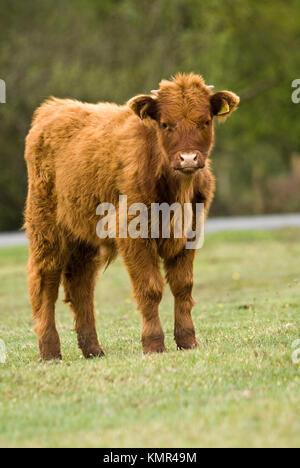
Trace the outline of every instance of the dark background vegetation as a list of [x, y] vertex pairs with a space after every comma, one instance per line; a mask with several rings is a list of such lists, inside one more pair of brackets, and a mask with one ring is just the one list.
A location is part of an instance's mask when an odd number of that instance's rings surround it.
[[213, 154], [214, 168], [217, 178], [217, 192], [213, 210], [214, 215], [229, 215], [297, 211], [300, 205], [300, 106], [291, 102], [291, 82], [300, 76], [300, 0], [149, 0], [102, 0], [68, 1], [0, 0], [0, 78], [7, 82], [7, 103], [0, 106], [0, 230], [18, 229], [22, 223], [22, 213], [26, 191], [26, 173], [23, 159], [24, 141], [34, 109], [48, 96], [70, 97], [93, 102], [104, 100], [122, 103], [135, 94], [147, 92], [156, 87], [162, 78], [167, 78], [179, 71], [202, 73], [208, 84], [215, 84], [216, 90], [229, 89], [241, 96], [240, 110], [230, 118], [226, 124], [217, 127], [217, 143]]

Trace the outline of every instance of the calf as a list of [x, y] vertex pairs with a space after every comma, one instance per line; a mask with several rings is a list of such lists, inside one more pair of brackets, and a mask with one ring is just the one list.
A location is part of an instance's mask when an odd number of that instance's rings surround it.
[[65, 290], [65, 301], [69, 303], [74, 315], [78, 344], [86, 358], [104, 355], [96, 334], [93, 298], [97, 273], [118, 254], [122, 257], [130, 277], [134, 294], [142, 317], [142, 345], [145, 353], [165, 351], [164, 340], [158, 309], [162, 296], [164, 282], [160, 270], [160, 262], [163, 262], [167, 281], [175, 298], [175, 319], [174, 336], [178, 349], [189, 349], [197, 346], [191, 311], [193, 304], [192, 298], [194, 249], [185, 249], [186, 237], [175, 238], [173, 230], [170, 238], [157, 237], [135, 238], [121, 236], [102, 238], [96, 235], [96, 227], [99, 220], [96, 210], [99, 203], [108, 202], [120, 210], [119, 195], [126, 195], [130, 204], [138, 202], [148, 206], [156, 202], [177, 203], [181, 204], [203, 202], [207, 213], [213, 198], [214, 180], [210, 169], [209, 156], [214, 140], [214, 116], [225, 120], [237, 107], [240, 99], [233, 93], [226, 91], [214, 93], [201, 77], [193, 74], [179, 74], [170, 81], [163, 80], [158, 89], [147, 95], [135, 96], [124, 106], [107, 103], [89, 104], [76, 101], [51, 98], [36, 110], [31, 128], [26, 140], [25, 158], [27, 163], [29, 188], [25, 214], [25, 225], [30, 245], [30, 256], [28, 266], [29, 289], [41, 357], [46, 360], [61, 358], [60, 343], [55, 324], [55, 304], [61, 279]]

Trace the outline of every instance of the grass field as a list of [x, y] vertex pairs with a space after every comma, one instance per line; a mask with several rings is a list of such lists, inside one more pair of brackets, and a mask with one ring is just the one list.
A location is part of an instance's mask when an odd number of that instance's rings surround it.
[[161, 307], [161, 314], [168, 352], [162, 355], [142, 355], [140, 343], [140, 317], [132, 300], [128, 276], [119, 260], [108, 269], [98, 283], [96, 293], [99, 340], [106, 352], [105, 358], [88, 361], [83, 359], [77, 347], [71, 314], [60, 298], [57, 305], [57, 322], [62, 344], [63, 362], [40, 363], [31, 320], [25, 273], [27, 248], [0, 249], [0, 336], [7, 345], [7, 362], [0, 365], [0, 446], [79, 447], [222, 447], [300, 447], [300, 366], [292, 363], [292, 342], [300, 337], [300, 230], [285, 230], [275, 232], [232, 233], [207, 236], [204, 248], [199, 252], [195, 269], [194, 297], [196, 302], [193, 314], [200, 346], [196, 351], [176, 352], [172, 334], [172, 299], [167, 287]]

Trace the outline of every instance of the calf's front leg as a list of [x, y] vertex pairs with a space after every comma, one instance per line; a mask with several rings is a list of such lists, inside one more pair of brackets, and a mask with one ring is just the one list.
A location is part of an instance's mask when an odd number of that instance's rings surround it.
[[197, 347], [198, 345], [195, 335], [195, 330], [191, 314], [191, 312], [194, 302], [192, 297], [193, 279], [193, 263], [195, 254], [195, 250], [185, 250], [174, 258], [166, 260], [165, 263], [166, 277], [169, 284], [175, 300], [174, 309], [174, 317], [175, 321], [174, 330], [174, 338], [178, 349], [189, 349]]
[[123, 259], [129, 273], [134, 293], [142, 318], [142, 333], [141, 340], [144, 353], [153, 353], [166, 351], [164, 344], [164, 335], [159, 316], [159, 304], [162, 298], [163, 286], [163, 280], [159, 268], [159, 260], [156, 249], [153, 245], [146, 244], [147, 241], [136, 239], [126, 239], [125, 242], [120, 239], [118, 243], [118, 250]]

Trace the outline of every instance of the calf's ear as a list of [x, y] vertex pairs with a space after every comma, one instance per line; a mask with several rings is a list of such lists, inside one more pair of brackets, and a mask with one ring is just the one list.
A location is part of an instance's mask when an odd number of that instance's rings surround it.
[[237, 95], [231, 92], [227, 91], [221, 91], [216, 93], [211, 96], [211, 106], [213, 115], [218, 117], [222, 121], [227, 119], [230, 114], [237, 109], [240, 99]]
[[138, 117], [142, 120], [148, 117], [156, 120], [158, 111], [157, 106], [157, 98], [153, 96], [147, 95], [139, 95], [130, 99], [127, 104], [135, 113]]

